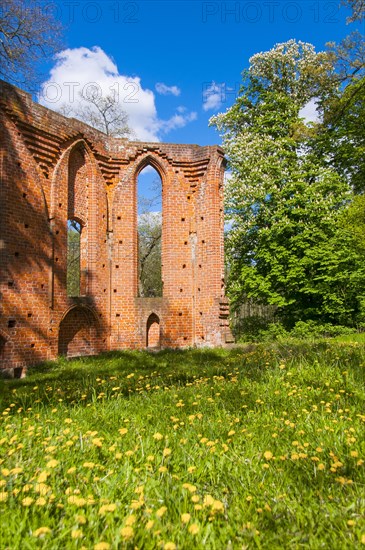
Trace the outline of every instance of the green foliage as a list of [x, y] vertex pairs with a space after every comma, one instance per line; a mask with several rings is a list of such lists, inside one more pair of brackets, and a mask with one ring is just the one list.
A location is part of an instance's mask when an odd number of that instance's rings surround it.
[[229, 159], [232, 176], [227, 183], [226, 196], [227, 216], [232, 225], [227, 237], [227, 253], [230, 270], [228, 292], [234, 306], [238, 306], [247, 297], [259, 303], [277, 305], [277, 315], [289, 329], [298, 321], [314, 320], [336, 324], [353, 324], [363, 318], [363, 297], [365, 293], [365, 275], [363, 257], [350, 230], [341, 227], [342, 213], [352, 198], [347, 179], [335, 170], [328, 158], [318, 154], [316, 129], [301, 118], [300, 111], [309, 101], [314, 99], [322, 110], [338, 92], [330, 54], [315, 53], [313, 46], [292, 40], [271, 50], [251, 57], [249, 71], [245, 73], [240, 95], [233, 107], [223, 114], [214, 117], [211, 121], [223, 134], [223, 143]]
[[111, 548], [232, 548], [291, 549], [300, 547], [353, 549], [360, 545], [365, 530], [363, 490], [365, 479], [363, 448], [365, 350], [364, 346], [307, 342], [287, 345], [283, 343], [259, 346], [255, 349], [215, 350], [165, 351], [155, 354], [128, 352], [47, 365], [31, 370], [26, 379], [1, 382], [0, 442], [2, 462], [0, 472], [1, 545], [5, 548]]

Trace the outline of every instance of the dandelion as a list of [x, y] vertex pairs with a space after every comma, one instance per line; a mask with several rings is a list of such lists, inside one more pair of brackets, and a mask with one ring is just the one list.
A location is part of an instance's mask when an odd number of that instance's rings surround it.
[[163, 473], [167, 472], [167, 467], [163, 466], [159, 467], [158, 471], [161, 473]]
[[181, 515], [181, 519], [182, 523], [186, 524], [190, 521], [191, 517], [192, 516], [188, 513], [184, 513]]
[[203, 504], [205, 508], [206, 507], [211, 506], [214, 502], [214, 498], [210, 495], [206, 495], [204, 498]]
[[194, 535], [198, 534], [200, 529], [198, 525], [195, 523], [191, 525], [190, 526], [188, 530], [190, 534]]
[[273, 457], [273, 453], [270, 451], [265, 451], [263, 457], [264, 455], [265, 460], [271, 460]]
[[67, 470], [67, 474], [72, 474], [76, 471], [76, 467], [72, 466], [74, 467], [72, 467]]
[[35, 505], [39, 506], [43, 506], [46, 505], [47, 502], [45, 498], [44, 497], [40, 497], [35, 501]]
[[220, 501], [215, 499], [211, 507], [213, 512], [218, 512], [216, 513], [224, 512], [224, 504]]
[[6, 502], [8, 498], [8, 493], [4, 491], [3, 491], [1, 492], [0, 493], [0, 502]]
[[117, 507], [116, 504], [106, 504], [102, 506], [101, 507], [99, 510], [99, 515], [106, 515], [107, 512], [113, 512], [115, 511]]
[[156, 511], [156, 516], [160, 518], [166, 513], [167, 509], [166, 505], [161, 507]]
[[99, 542], [94, 546], [94, 550], [109, 550], [110, 548], [110, 544], [106, 542]]
[[175, 543], [171, 542], [167, 542], [164, 546], [164, 550], [176, 550], [176, 546]]
[[170, 448], [165, 448], [163, 451], [163, 456], [165, 457], [170, 456], [172, 451], [171, 450]]
[[86, 520], [87, 521], [85, 516], [81, 515], [76, 515], [76, 518], [75, 518], [78, 523], [83, 525], [86, 524]]
[[79, 539], [83, 537], [83, 531], [80, 529], [75, 529], [71, 531], [71, 538], [74, 539]]
[[126, 526], [130, 526], [134, 525], [137, 519], [135, 515], [131, 515], [126, 519], [125, 524]]
[[33, 536], [36, 537], [41, 537], [51, 532], [51, 529], [47, 527], [40, 527], [33, 532]]
[[25, 497], [22, 501], [22, 505], [26, 507], [32, 506], [31, 505], [34, 501], [34, 499], [30, 497]]
[[100, 438], [95, 438], [93, 439], [92, 440], [92, 444], [99, 448], [102, 447], [102, 442]]
[[163, 439], [163, 435], [161, 433], [157, 432], [153, 435], [153, 439], [156, 439], [154, 440], [159, 441]]
[[37, 479], [38, 483], [42, 483], [46, 481], [49, 476], [49, 472], [45, 471], [43, 472], [41, 472]]
[[59, 462], [59, 461], [55, 459], [51, 459], [47, 464], [47, 468], [54, 468], [58, 466]]
[[153, 525], [154, 527], [154, 522], [153, 520], [149, 520], [146, 525], [146, 529], [148, 530], [152, 529]]
[[126, 428], [122, 428], [117, 431], [121, 434], [119, 435], [124, 435], [128, 433], [128, 429]]
[[130, 540], [134, 535], [134, 531], [132, 527], [130, 526], [126, 526], [121, 529], [120, 533], [124, 540]]

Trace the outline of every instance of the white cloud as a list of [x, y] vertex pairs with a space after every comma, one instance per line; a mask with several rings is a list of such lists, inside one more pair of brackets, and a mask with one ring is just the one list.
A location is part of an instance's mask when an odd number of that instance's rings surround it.
[[161, 136], [176, 128], [181, 128], [196, 118], [196, 113], [175, 114], [168, 120], [159, 119], [155, 103], [155, 96], [152, 90], [142, 88], [141, 77], [124, 75], [120, 73], [116, 64], [100, 47], [96, 46], [90, 49], [83, 47], [72, 49], [66, 49], [55, 56], [55, 64], [50, 72], [49, 79], [42, 84], [38, 99], [41, 104], [51, 109], [58, 111], [63, 109], [66, 114], [69, 107], [78, 107], [83, 101], [79, 95], [82, 90], [87, 93], [88, 87], [96, 86], [102, 96], [115, 95], [129, 118], [129, 125], [138, 139], [145, 141], [160, 141]]
[[204, 111], [212, 110], [216, 110], [220, 108], [223, 102], [223, 96], [224, 84], [218, 84], [213, 81], [203, 92], [203, 107]]
[[299, 116], [304, 119], [304, 120], [307, 124], [311, 122], [319, 122], [320, 120], [320, 116], [317, 110], [318, 106], [316, 98], [312, 98], [299, 112]]
[[162, 83], [156, 83], [155, 88], [158, 93], [162, 95], [170, 95], [179, 96], [181, 92], [181, 90], [176, 86], [167, 86], [166, 84]]

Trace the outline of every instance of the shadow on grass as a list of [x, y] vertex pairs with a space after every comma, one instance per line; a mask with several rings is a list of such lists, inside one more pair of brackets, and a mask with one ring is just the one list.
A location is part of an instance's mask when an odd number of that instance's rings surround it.
[[[81, 357], [68, 360], [61, 357], [57, 361], [41, 363], [29, 369], [26, 379], [0, 380], [0, 403], [2, 408], [6, 408], [17, 399], [18, 403], [24, 408], [30, 407], [35, 403], [54, 406], [61, 398], [64, 403], [75, 405], [81, 403], [86, 404], [96, 399], [96, 393], [102, 391], [106, 394], [110, 393], [113, 386], [118, 386], [119, 395], [127, 397], [142, 391], [144, 385], [148, 383], [152, 386], [163, 387], [184, 387], [202, 377], [209, 379], [215, 376], [227, 377], [232, 368], [232, 363], [237, 364], [241, 362], [243, 351], [239, 349], [229, 351], [222, 349], [193, 350], [162, 350], [158, 352], [138, 351], [107, 352], [98, 356]], [[86, 396], [81, 400], [82, 395]]]

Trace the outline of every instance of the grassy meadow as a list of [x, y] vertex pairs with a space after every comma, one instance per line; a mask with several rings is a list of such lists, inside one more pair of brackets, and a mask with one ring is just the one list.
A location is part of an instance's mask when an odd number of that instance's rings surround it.
[[29, 371], [27, 379], [0, 381], [0, 549], [79, 549], [102, 550], [122, 548], [141, 549], [322, 549], [341, 550], [365, 547], [365, 394], [364, 390], [365, 346], [358, 342], [323, 341], [318, 342], [276, 343], [229, 350], [202, 350], [111, 353], [98, 357], [44, 364]]

